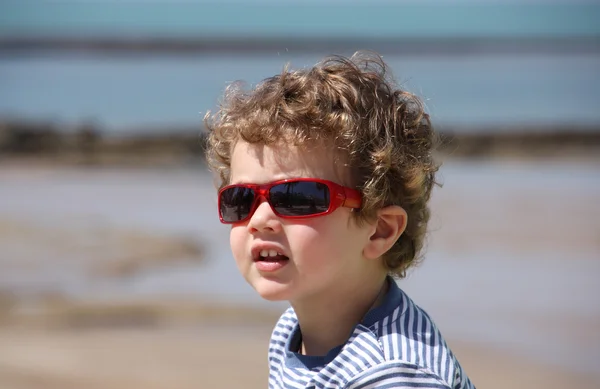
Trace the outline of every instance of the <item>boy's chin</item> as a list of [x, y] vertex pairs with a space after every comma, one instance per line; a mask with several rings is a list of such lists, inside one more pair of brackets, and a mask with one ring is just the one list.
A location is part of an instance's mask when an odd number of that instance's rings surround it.
[[253, 287], [259, 295], [261, 297], [266, 300], [271, 301], [285, 301], [290, 299], [290, 293], [289, 286], [287, 285], [263, 279], [252, 283]]

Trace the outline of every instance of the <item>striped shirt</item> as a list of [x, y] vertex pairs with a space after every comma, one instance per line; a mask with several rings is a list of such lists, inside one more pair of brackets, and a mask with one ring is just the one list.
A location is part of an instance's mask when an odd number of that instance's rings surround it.
[[394, 281], [390, 280], [390, 288], [382, 304], [368, 312], [361, 323], [357, 325], [346, 343], [333, 349], [325, 356], [308, 356], [299, 354], [291, 350], [299, 350], [301, 335], [297, 318], [291, 307], [280, 318], [275, 327], [271, 337], [269, 351], [269, 388], [336, 388], [359, 389], [382, 388], [428, 388], [475, 389], [433, 322], [426, 313], [411, 300], [397, 285]]

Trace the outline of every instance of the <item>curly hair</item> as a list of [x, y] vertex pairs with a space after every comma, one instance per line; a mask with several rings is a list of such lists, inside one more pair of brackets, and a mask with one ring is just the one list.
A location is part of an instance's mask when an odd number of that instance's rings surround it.
[[230, 178], [231, 153], [236, 142], [240, 139], [252, 144], [274, 145], [284, 140], [298, 146], [313, 144], [329, 144], [340, 152], [349, 168], [354, 185], [364, 195], [361, 209], [354, 213], [357, 223], [375, 220], [378, 209], [390, 205], [400, 205], [407, 213], [407, 225], [404, 232], [382, 259], [388, 273], [399, 278], [405, 277], [407, 269], [419, 261], [430, 214], [428, 203], [439, 165], [433, 156], [438, 140], [422, 102], [418, 97], [397, 87], [384, 61], [378, 55], [358, 52], [350, 58], [336, 56], [327, 58], [310, 69], [290, 71], [286, 67], [281, 74], [265, 79], [249, 92], [236, 84], [229, 85], [217, 114], [206, 113], [205, 123], [208, 130], [207, 157], [209, 165], [220, 177], [220, 186], [226, 185]]

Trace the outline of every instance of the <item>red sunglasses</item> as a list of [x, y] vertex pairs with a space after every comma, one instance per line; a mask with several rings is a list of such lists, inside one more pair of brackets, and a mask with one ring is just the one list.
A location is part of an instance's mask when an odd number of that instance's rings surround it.
[[295, 178], [276, 181], [262, 185], [252, 184], [236, 184], [223, 187], [218, 194], [218, 204], [220, 221], [227, 224], [243, 222], [251, 217], [258, 206], [261, 197], [267, 201], [277, 216], [288, 219], [313, 217], [327, 215], [341, 206], [351, 208], [361, 208], [361, 194], [357, 190], [342, 186], [330, 181], [312, 178]]

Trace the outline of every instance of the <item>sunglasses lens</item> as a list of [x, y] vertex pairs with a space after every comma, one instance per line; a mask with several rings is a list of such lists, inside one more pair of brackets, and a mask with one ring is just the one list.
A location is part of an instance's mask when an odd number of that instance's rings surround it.
[[254, 192], [252, 189], [243, 187], [232, 187], [221, 192], [220, 199], [220, 215], [224, 222], [238, 222], [248, 217], [252, 207], [254, 199]]
[[324, 184], [316, 182], [304, 181], [295, 181], [277, 185], [271, 188], [269, 195], [271, 203], [276, 212], [283, 216], [304, 216], [318, 214], [326, 212], [329, 208], [330, 202], [330, 197], [329, 188]]

